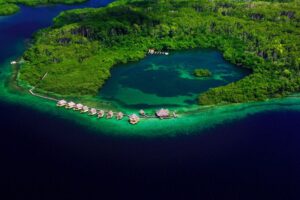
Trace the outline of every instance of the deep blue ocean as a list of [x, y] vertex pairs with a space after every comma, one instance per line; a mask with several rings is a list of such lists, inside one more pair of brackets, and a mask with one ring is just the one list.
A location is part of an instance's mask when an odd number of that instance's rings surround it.
[[[0, 100], [0, 131], [1, 135], [0, 144], [0, 184], [1, 188], [0, 199], [27, 199], [31, 200], [56, 199], [103, 199], [107, 200], [114, 199], [212, 199], [233, 200], [247, 199], [251, 200], [266, 199], [296, 200], [300, 199], [300, 112], [284, 110], [270, 111], [249, 116], [245, 118], [221, 125], [198, 134], [153, 138], [110, 136], [92, 132], [74, 122], [59, 118], [19, 105], [11, 104]], [[33, 33], [39, 29], [50, 25], [52, 20], [60, 11], [77, 7], [106, 5], [109, 1], [100, 1], [94, 0], [85, 4], [73, 6], [58, 6], [30, 8], [22, 6], [21, 12], [15, 15], [7, 17], [0, 17], [0, 65], [6, 59], [17, 54], [17, 44], [27, 43]]]

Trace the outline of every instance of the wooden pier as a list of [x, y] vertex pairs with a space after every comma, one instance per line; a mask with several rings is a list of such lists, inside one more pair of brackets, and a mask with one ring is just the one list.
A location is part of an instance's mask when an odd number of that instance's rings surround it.
[[32, 87], [29, 91], [30, 94], [34, 96], [38, 97], [52, 101], [58, 102], [58, 99], [57, 99], [50, 97], [44, 96], [33, 92], [33, 91], [35, 88], [36, 87]]

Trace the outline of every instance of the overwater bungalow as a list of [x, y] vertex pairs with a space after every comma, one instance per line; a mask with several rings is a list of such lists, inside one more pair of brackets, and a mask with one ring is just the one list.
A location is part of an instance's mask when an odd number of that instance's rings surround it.
[[133, 114], [129, 116], [129, 120], [130, 124], [136, 125], [135, 124], [139, 123], [140, 119], [136, 114]]
[[72, 102], [69, 102], [66, 104], [66, 108], [70, 109], [74, 108], [76, 104], [75, 103], [71, 101]]
[[85, 113], [89, 111], [89, 107], [87, 106], [83, 106], [82, 110], [80, 111], [83, 113]]
[[146, 114], [144, 110], [140, 110], [139, 113], [140, 115], [145, 116]]
[[89, 115], [96, 115], [97, 114], [97, 110], [95, 108], [91, 108], [89, 111]]
[[104, 110], [100, 110], [98, 113], [98, 118], [100, 118], [104, 117], [105, 113]]
[[67, 105], [67, 101], [63, 100], [61, 100], [57, 102], [57, 106], [59, 107], [63, 107]]
[[113, 111], [110, 111], [108, 112], [106, 117], [108, 118], [106, 119], [111, 119], [114, 115]]
[[76, 104], [76, 107], [75, 105], [74, 110], [82, 110], [83, 109], [83, 105], [79, 103], [80, 104]]
[[164, 108], [161, 109], [157, 111], [156, 112], [156, 116], [162, 119], [164, 118], [168, 118], [170, 115], [169, 114], [169, 110], [167, 109], [162, 109]]
[[122, 120], [124, 116], [125, 115], [121, 112], [118, 112], [116, 117], [118, 121], [119, 120]]

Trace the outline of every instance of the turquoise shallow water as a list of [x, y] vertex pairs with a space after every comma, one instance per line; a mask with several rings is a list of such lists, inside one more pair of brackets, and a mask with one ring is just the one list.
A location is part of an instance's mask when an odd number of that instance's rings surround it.
[[[223, 59], [221, 53], [215, 50], [207, 49], [195, 49], [195, 50], [172, 52], [169, 56], [159, 55], [148, 56], [143, 60], [125, 65], [116, 66], [112, 70], [112, 78], [108, 80], [100, 92], [100, 98], [110, 101], [125, 107], [137, 108], [141, 108], [178, 107], [188, 107], [197, 103], [197, 98], [200, 93], [206, 91], [210, 88], [228, 84], [229, 83], [240, 79], [250, 73], [248, 70], [234, 66]], [[204, 78], [198, 78], [193, 75], [194, 69], [201, 68], [209, 69], [212, 73], [212, 77]]]

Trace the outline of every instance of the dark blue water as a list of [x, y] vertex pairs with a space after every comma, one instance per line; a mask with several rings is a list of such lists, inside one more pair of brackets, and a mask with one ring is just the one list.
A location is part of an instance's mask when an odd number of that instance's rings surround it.
[[[0, 177], [1, 199], [131, 199], [271, 199], [298, 200], [300, 196], [300, 113], [295, 111], [281, 111], [267, 112], [249, 116], [244, 119], [222, 125], [200, 134], [170, 138], [147, 138], [112, 137], [93, 133], [70, 121], [64, 120], [29, 109], [0, 101], [0, 125], [1, 129], [0, 150]], [[28, 38], [37, 29], [49, 25], [52, 17], [56, 15], [60, 10], [72, 7], [60, 6], [61, 7], [23, 8], [21, 13], [6, 19], [0, 19], [0, 64], [6, 58], [15, 54], [17, 48], [13, 45]], [[27, 26], [22, 25], [25, 21]]]

